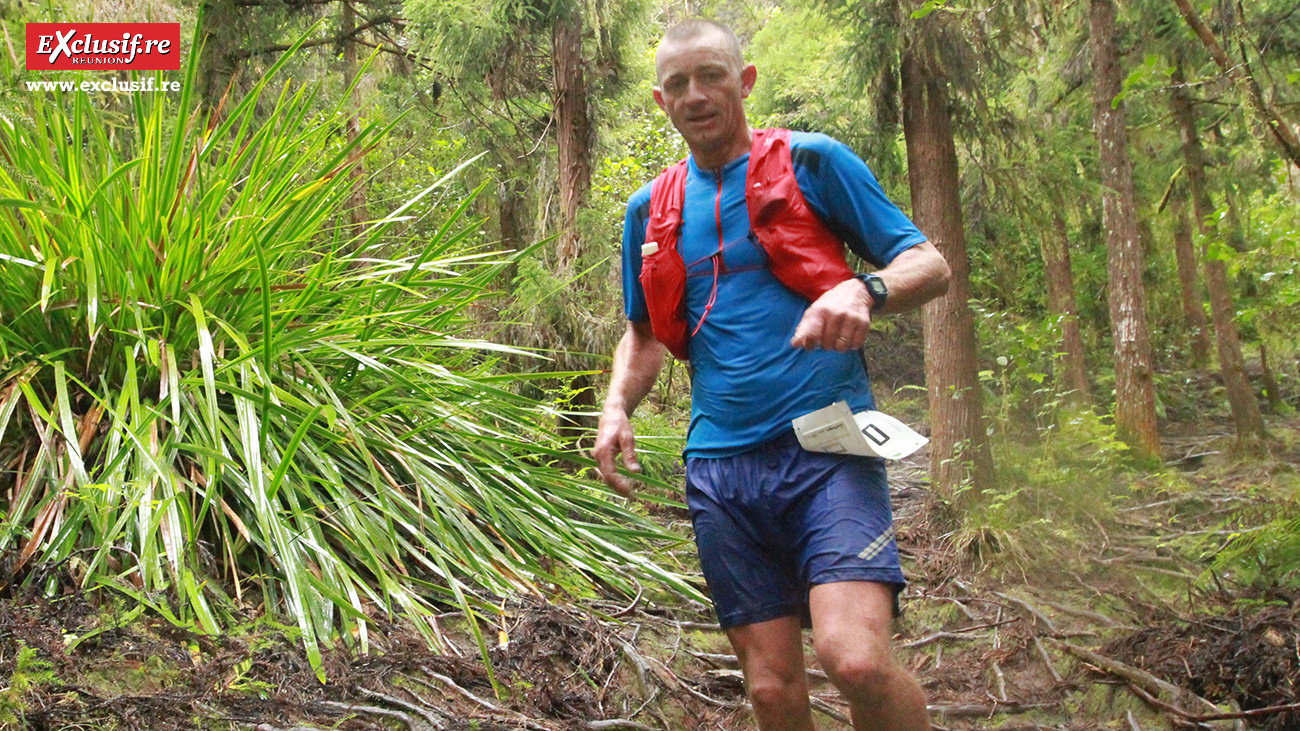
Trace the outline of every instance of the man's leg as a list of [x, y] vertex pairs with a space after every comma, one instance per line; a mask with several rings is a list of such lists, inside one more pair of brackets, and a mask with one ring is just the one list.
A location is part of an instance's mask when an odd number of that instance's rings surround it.
[[803, 657], [802, 636], [799, 618], [794, 615], [767, 621], [733, 627], [727, 630], [727, 635], [737, 655], [744, 673], [746, 688], [760, 731], [813, 731], [813, 726]]
[[930, 728], [924, 695], [917, 681], [905, 670], [893, 661], [890, 648], [893, 595], [893, 587], [882, 583], [850, 581], [816, 585], [810, 591], [810, 610], [813, 621], [814, 644], [819, 662], [850, 705], [855, 729], [859, 731], [924, 731]]

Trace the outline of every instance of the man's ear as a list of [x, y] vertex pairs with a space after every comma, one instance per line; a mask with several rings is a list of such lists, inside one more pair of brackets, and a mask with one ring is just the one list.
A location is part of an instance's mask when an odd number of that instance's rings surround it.
[[756, 68], [753, 64], [749, 64], [741, 70], [742, 92], [742, 98], [747, 97], [751, 92], [756, 82], [757, 76], [757, 72]]
[[667, 114], [667, 110], [664, 102], [661, 88], [656, 85], [653, 89], [653, 97], [657, 104], [664, 113]]

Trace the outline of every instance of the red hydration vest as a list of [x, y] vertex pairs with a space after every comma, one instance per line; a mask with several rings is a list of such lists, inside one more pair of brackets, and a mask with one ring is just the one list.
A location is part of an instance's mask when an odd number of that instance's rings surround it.
[[[791, 154], [791, 131], [783, 129], [762, 129], [753, 131], [753, 141], [747, 168], [745, 194], [751, 229], [767, 255], [771, 272], [782, 284], [811, 302], [838, 284], [854, 276], [845, 260], [842, 241], [832, 234], [809, 207], [796, 181]], [[666, 169], [653, 183], [640, 280], [644, 292], [654, 336], [679, 360], [689, 360], [689, 335], [685, 309], [686, 267], [678, 248], [688, 167], [685, 159]], [[722, 243], [714, 257], [715, 275], [720, 264]], [[714, 302], [712, 296], [700, 321], [701, 326]]]

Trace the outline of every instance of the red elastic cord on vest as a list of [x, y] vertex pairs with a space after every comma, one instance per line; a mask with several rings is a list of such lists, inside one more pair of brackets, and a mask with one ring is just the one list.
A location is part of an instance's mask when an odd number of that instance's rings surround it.
[[719, 274], [721, 270], [725, 271], [724, 247], [724, 241], [720, 207], [722, 190], [722, 176], [721, 171], [715, 171], [715, 177], [717, 184], [717, 191], [715, 197], [715, 220], [718, 236], [718, 250], [712, 257], [713, 275], [711, 292], [701, 317], [696, 326], [691, 333], [692, 337], [697, 334], [707, 318], [717, 299]]

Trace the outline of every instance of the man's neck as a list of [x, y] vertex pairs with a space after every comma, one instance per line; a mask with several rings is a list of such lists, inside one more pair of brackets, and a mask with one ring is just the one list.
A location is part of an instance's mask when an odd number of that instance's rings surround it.
[[696, 166], [702, 170], [710, 172], [718, 172], [730, 162], [750, 152], [752, 147], [753, 133], [750, 127], [746, 125], [743, 136], [737, 138], [727, 146], [704, 150], [691, 149], [691, 153]]

